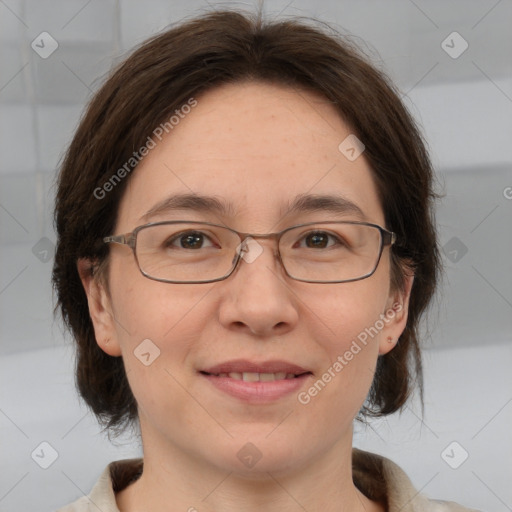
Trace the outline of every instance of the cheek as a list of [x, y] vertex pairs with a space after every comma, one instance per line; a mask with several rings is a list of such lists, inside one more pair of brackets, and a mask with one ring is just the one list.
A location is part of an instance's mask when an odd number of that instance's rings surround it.
[[332, 392], [347, 397], [353, 397], [357, 403], [363, 399], [372, 380], [379, 349], [380, 333], [379, 315], [381, 314], [381, 308], [374, 303], [361, 301], [355, 298], [343, 303], [342, 307], [334, 308], [331, 312], [332, 323], [330, 336], [323, 342], [327, 357], [326, 365], [320, 377], [329, 384]]
[[162, 404], [167, 404], [167, 408], [172, 409], [173, 416], [185, 414], [190, 406], [190, 397], [187, 392], [186, 369], [189, 364], [191, 354], [196, 348], [196, 341], [205, 328], [205, 324], [210, 316], [205, 309], [208, 304], [205, 298], [211, 285], [194, 288], [158, 282], [141, 276], [120, 283], [113, 298], [116, 309], [116, 327], [128, 380], [141, 412], [149, 417], [162, 417]]
[[[210, 289], [212, 285], [205, 285], [194, 287], [176, 284], [164, 283], [149, 279], [141, 274], [131, 253], [131, 258], [126, 257], [119, 258], [112, 267], [112, 298], [116, 327], [121, 343], [126, 349], [133, 348], [143, 340], [148, 338], [154, 341], [157, 345], [163, 343], [167, 338], [172, 337], [188, 338], [186, 330], [198, 327], [197, 323], [205, 316], [197, 316], [196, 309]], [[194, 322], [186, 321], [190, 317], [194, 317]]]
[[212, 285], [204, 285], [200, 287], [189, 287], [153, 281], [142, 276], [135, 275], [118, 281], [112, 298], [115, 306], [115, 322], [125, 368], [131, 388], [140, 408], [157, 413], [160, 404], [172, 401], [174, 410], [179, 411], [183, 409], [189, 398], [179, 384], [185, 385], [182, 374], [190, 363], [191, 355], [196, 348], [196, 341], [205, 328], [206, 323], [211, 314], [206, 309], [208, 305], [207, 296]]
[[362, 347], [378, 344], [379, 333], [382, 328], [380, 319], [385, 310], [389, 292], [389, 278], [384, 273], [374, 274], [371, 278], [350, 283], [342, 283], [324, 293], [320, 290], [315, 290], [315, 295], [309, 294], [310, 305], [313, 312], [312, 321], [317, 323], [316, 333], [320, 329], [324, 336], [318, 336], [317, 340], [322, 343], [332, 359], [342, 354], [349, 349], [353, 341], [360, 342]]
[[388, 280], [374, 273], [375, 279], [340, 284], [338, 289], [323, 295], [319, 293], [309, 297], [312, 313], [309, 318], [316, 327], [315, 331], [311, 325], [310, 330], [315, 333], [316, 344], [321, 345], [324, 356], [323, 363], [311, 385], [298, 401], [310, 409], [312, 415], [333, 423], [333, 427], [340, 428], [357, 414], [365, 399], [373, 379], [379, 348], [380, 333], [382, 326], [381, 318], [388, 296]]

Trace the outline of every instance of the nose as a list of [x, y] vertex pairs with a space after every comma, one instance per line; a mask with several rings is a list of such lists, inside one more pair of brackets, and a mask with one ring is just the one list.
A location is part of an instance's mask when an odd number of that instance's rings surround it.
[[286, 275], [279, 261], [275, 244], [272, 240], [258, 241], [249, 238], [245, 243], [238, 266], [230, 277], [222, 282], [221, 300], [219, 314], [220, 322], [228, 329], [265, 337], [281, 335], [291, 330], [296, 326], [299, 316], [297, 307], [299, 303], [290, 287], [290, 279]]

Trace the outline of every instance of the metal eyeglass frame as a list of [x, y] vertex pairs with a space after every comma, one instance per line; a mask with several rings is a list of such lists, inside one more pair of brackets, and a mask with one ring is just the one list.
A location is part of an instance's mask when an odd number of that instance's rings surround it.
[[[180, 220], [178, 221], [164, 221], [149, 223], [136, 227], [132, 232], [118, 235], [107, 236], [102, 239], [103, 243], [114, 243], [128, 245], [132, 250], [137, 264], [141, 273], [148, 278], [157, 281], [176, 284], [201, 284], [220, 281], [227, 279], [234, 272], [242, 258], [243, 250], [237, 252], [232, 264], [232, 269], [225, 275], [219, 278], [209, 280], [193, 281], [177, 281], [154, 277], [149, 275], [142, 269], [138, 259], [136, 250], [137, 234], [142, 230], [149, 227], [158, 225], [181, 224], [194, 224], [207, 225], [226, 229], [238, 235], [241, 245], [249, 237], [254, 239], [258, 238], [273, 239], [277, 239], [277, 258], [288, 277], [298, 281], [312, 283], [329, 284], [351, 282], [365, 279], [374, 274], [378, 266], [385, 246], [392, 246], [396, 241], [396, 234], [376, 224], [366, 222], [354, 221], [338, 221], [310, 222], [289, 227], [279, 232], [264, 234], [257, 234], [240, 232], [225, 226], [209, 222], [189, 221]], [[377, 229], [380, 233], [380, 246], [378, 256], [374, 267], [372, 271], [360, 277], [336, 281], [325, 281], [309, 280], [297, 278], [289, 274], [282, 260], [279, 248], [279, 242], [284, 233], [296, 228], [319, 224], [347, 224], [368, 226]]]

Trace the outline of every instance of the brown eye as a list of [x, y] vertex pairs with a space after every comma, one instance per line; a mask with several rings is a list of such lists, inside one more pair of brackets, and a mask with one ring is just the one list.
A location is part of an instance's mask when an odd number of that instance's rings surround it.
[[[165, 246], [169, 248], [176, 248], [176, 247], [184, 249], [200, 249], [204, 247], [203, 244], [207, 241], [209, 241], [209, 238], [201, 232], [193, 231], [189, 231], [184, 233], [179, 234], [166, 241]], [[174, 243], [177, 242], [178, 246]]]
[[[319, 249], [323, 249], [340, 243], [339, 239], [333, 235], [322, 231], [308, 233], [302, 239], [305, 243], [307, 248]], [[330, 239], [334, 240], [334, 243], [329, 243]]]
[[317, 233], [309, 235], [306, 238], [308, 248], [309, 247], [319, 248], [318, 247], [322, 248], [326, 247], [326, 244], [328, 244], [328, 238], [325, 234], [321, 233]]

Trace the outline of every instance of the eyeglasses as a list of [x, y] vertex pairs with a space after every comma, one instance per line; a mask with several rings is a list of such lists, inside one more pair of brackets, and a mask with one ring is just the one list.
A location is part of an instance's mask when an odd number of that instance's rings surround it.
[[289, 227], [278, 233], [260, 234], [241, 233], [227, 227], [206, 222], [164, 221], [139, 226], [130, 233], [104, 237], [102, 242], [124, 244], [132, 248], [137, 263], [142, 274], [153, 280], [171, 283], [206, 283], [224, 280], [233, 273], [242, 258], [250, 264], [263, 250], [256, 238], [276, 239], [278, 248], [276, 255], [287, 275], [294, 280], [313, 283], [341, 283], [365, 279], [374, 273], [379, 263], [384, 246], [395, 244], [396, 234], [377, 225], [365, 222], [339, 221], [313, 222]]

